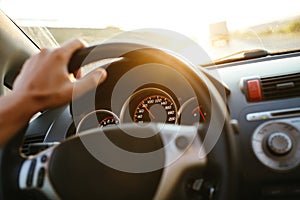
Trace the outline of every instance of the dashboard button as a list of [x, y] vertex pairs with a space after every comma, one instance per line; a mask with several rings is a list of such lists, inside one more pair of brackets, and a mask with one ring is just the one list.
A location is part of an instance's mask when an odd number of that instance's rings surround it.
[[260, 84], [260, 80], [256, 79], [252, 80], [247, 80], [246, 82], [248, 90], [248, 100], [252, 102], [257, 101], [261, 101], [262, 99], [262, 94]]
[[184, 136], [179, 136], [178, 139], [177, 137], [175, 142], [178, 149], [183, 150], [189, 145], [189, 143], [188, 139]]

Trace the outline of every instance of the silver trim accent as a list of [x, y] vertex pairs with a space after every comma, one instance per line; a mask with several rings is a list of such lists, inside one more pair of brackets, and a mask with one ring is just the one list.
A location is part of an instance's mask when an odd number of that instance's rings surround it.
[[[284, 109], [278, 110], [266, 111], [262, 112], [250, 113], [246, 115], [246, 119], [249, 121], [257, 121], [270, 119], [274, 119], [288, 117], [300, 116], [300, 108], [292, 108], [290, 109]], [[290, 113], [292, 114], [285, 114], [287, 113], [291, 112]], [[294, 113], [295, 112], [297, 113]]]
[[[168, 148], [165, 148], [166, 158], [166, 165], [163, 172], [162, 177], [155, 195], [153, 200], [167, 199], [170, 195], [174, 187], [178, 182], [184, 170], [192, 166], [197, 166], [199, 167], [207, 165], [207, 158], [199, 155], [206, 155], [206, 152], [204, 152], [204, 148], [201, 148], [202, 143], [199, 138], [197, 134], [197, 127], [193, 126], [180, 126], [180, 131], [173, 126], [174, 131], [166, 132], [165, 130], [162, 134], [162, 139], [164, 144], [168, 144]], [[185, 150], [179, 149], [176, 145], [176, 140], [169, 140], [174, 137], [174, 133], [178, 133], [175, 138], [181, 137], [185, 137], [189, 140], [189, 144]], [[167, 164], [174, 159], [178, 156], [177, 160], [171, 164]], [[166, 130], [173, 130], [170, 128]]]
[[[87, 114], [80, 120], [76, 129], [76, 133], [78, 136], [81, 127], [86, 118], [94, 114], [95, 114], [95, 118], [97, 119], [96, 113], [103, 112], [101, 113], [106, 113], [113, 116], [118, 122], [119, 123], [120, 123], [120, 119], [119, 118], [116, 114], [109, 110], [103, 109], [100, 109], [92, 111]], [[95, 127], [93, 128], [97, 128], [99, 127]]]
[[212, 200], [214, 199], [215, 189], [215, 188], [211, 186], [209, 189], [209, 199]]
[[[24, 161], [21, 167], [19, 175], [19, 185], [20, 189], [24, 190], [31, 189], [37, 190], [44, 194], [51, 200], [60, 200], [59, 196], [58, 195], [53, 187], [49, 177], [49, 161], [51, 158], [51, 156], [55, 147], [52, 147], [47, 150], [40, 153], [35, 156], [32, 156], [28, 158], [28, 159]], [[29, 170], [31, 163], [35, 158], [36, 160], [36, 166], [33, 173], [33, 177], [32, 186], [28, 187], [26, 183], [28, 176]], [[42, 187], [38, 187], [38, 176], [39, 170], [44, 167], [45, 171], [43, 185]], [[43, 163], [41, 160], [43, 156], [47, 156], [47, 160]]]

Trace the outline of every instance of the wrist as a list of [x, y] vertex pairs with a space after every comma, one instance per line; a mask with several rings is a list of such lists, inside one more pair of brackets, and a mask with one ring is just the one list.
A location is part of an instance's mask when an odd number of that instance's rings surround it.
[[37, 112], [37, 108], [33, 105], [30, 99], [27, 95], [22, 96], [24, 95], [18, 93], [12, 92], [7, 95], [3, 96], [0, 97], [0, 105], [2, 105], [0, 111], [0, 117], [1, 115], [0, 122], [1, 131], [0, 138], [0, 146], [4, 145], [7, 141], [23, 127], [29, 122], [33, 115]]
[[29, 121], [31, 117], [35, 114], [40, 111], [38, 106], [36, 102], [35, 101], [34, 97], [30, 96], [29, 94], [23, 93], [15, 93], [13, 90], [11, 93], [6, 96], [10, 99], [11, 105], [18, 114], [22, 119], [27, 119], [27, 121]]

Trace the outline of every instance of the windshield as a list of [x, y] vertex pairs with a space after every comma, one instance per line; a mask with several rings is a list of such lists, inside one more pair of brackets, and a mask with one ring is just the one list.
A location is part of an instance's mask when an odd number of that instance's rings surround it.
[[[201, 46], [213, 60], [240, 51], [254, 49], [263, 49], [273, 52], [286, 51], [300, 49], [300, 12], [298, 0], [270, 1], [254, 0], [250, 1], [232, 0], [208, 0], [204, 1], [196, 0], [154, 0], [150, 1], [134, 0], [120, 0], [94, 1], [90, 0], [80, 1], [73, 1], [53, 0], [49, 1], [27, 0], [0, 0], [0, 8], [21, 27], [41, 47], [54, 46], [74, 37], [82, 38], [91, 44], [103, 41], [123, 32], [141, 29], [167, 29], [186, 36]], [[48, 38], [46, 43], [44, 37]]]

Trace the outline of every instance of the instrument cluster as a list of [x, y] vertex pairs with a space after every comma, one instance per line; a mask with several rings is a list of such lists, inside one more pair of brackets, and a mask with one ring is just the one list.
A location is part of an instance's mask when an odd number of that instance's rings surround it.
[[98, 109], [89, 113], [82, 117], [78, 127], [78, 131], [86, 130], [92, 128], [109, 126], [121, 123], [135, 123], [142, 126], [148, 123], [160, 123], [173, 124], [190, 125], [204, 123], [207, 121], [207, 114], [206, 110], [196, 97], [192, 97], [180, 104], [179, 99], [169, 90], [156, 87], [145, 87], [147, 88], [142, 88], [136, 91], [127, 98], [121, 109], [120, 113], [116, 114], [110, 110], [104, 109]]

